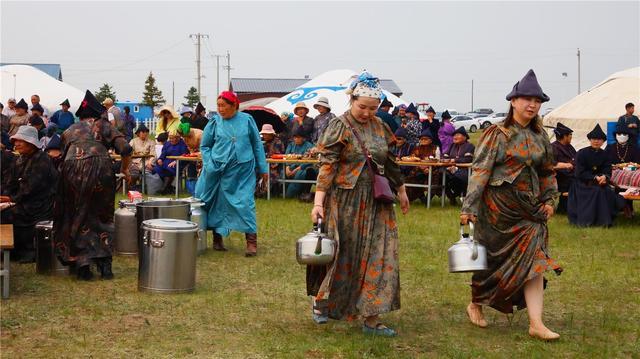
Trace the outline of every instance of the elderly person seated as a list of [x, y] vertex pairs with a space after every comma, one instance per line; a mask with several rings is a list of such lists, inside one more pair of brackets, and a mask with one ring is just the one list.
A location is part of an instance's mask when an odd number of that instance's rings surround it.
[[159, 193], [164, 194], [169, 194], [176, 190], [171, 184], [176, 175], [176, 160], [168, 159], [167, 156], [181, 156], [189, 153], [187, 146], [176, 130], [170, 130], [168, 137], [168, 141], [164, 143], [161, 153], [156, 162], [153, 172], [159, 175], [163, 182], [163, 186]]
[[[285, 150], [284, 146], [281, 140], [276, 136], [276, 132], [271, 124], [264, 124], [260, 132], [262, 139], [264, 151], [267, 158], [269, 158], [276, 154], [284, 154]], [[277, 194], [280, 187], [278, 184], [278, 180], [280, 176], [279, 164], [270, 164], [269, 169], [271, 192], [273, 194]], [[256, 194], [258, 197], [262, 197], [266, 195], [266, 186], [261, 186], [257, 182], [256, 189]]]
[[[419, 136], [418, 145], [414, 147], [414, 148], [410, 156], [419, 158], [421, 160], [428, 160], [435, 161], [440, 158], [440, 150], [438, 146], [434, 144], [433, 140], [434, 136], [429, 129], [423, 129]], [[433, 187], [439, 187], [441, 182], [440, 180], [441, 172], [434, 168], [426, 166], [414, 167], [411, 170], [406, 183], [421, 184], [428, 184], [428, 178], [429, 172], [432, 172], [432, 196], [437, 192]], [[420, 199], [423, 203], [427, 204], [427, 199], [424, 194], [424, 188], [418, 187], [412, 187], [407, 189], [407, 194], [410, 201]]]
[[[398, 127], [394, 134], [396, 141], [394, 146], [391, 150], [392, 154], [396, 157], [396, 161], [400, 161], [404, 157], [411, 156], [413, 149], [413, 145], [407, 141], [407, 132], [405, 128]], [[401, 166], [400, 168], [403, 175], [407, 177], [410, 173], [412, 168], [408, 166]]]
[[336, 117], [331, 111], [331, 107], [326, 97], [320, 97], [317, 102], [313, 106], [320, 114], [314, 118], [313, 129], [311, 136], [311, 141], [315, 146], [319, 140], [331, 119], [336, 118]]
[[[200, 145], [204, 131], [193, 127], [192, 129], [190, 121], [181, 121], [181, 123], [178, 127], [177, 131], [186, 144], [188, 149], [191, 154], [200, 154]], [[191, 161], [189, 161], [186, 166], [186, 187], [189, 193], [193, 195], [195, 190], [195, 186], [198, 175], [198, 163]]]
[[51, 160], [55, 168], [60, 172], [62, 167], [62, 164], [64, 160], [63, 156], [61, 136], [57, 134], [55, 134], [48, 143], [45, 148], [45, 151]]
[[575, 178], [575, 170], [576, 150], [571, 144], [573, 130], [559, 122], [553, 131], [556, 137], [556, 141], [551, 144], [553, 150], [554, 160], [554, 168], [556, 175], [558, 190], [561, 194], [558, 207], [558, 212], [567, 212], [567, 198], [563, 194], [568, 192]]
[[10, 139], [19, 155], [9, 173], [9, 177], [2, 189], [1, 203], [9, 204], [9, 208], [2, 211], [2, 223], [13, 223], [15, 244], [14, 251], [18, 260], [23, 263], [33, 262], [35, 258], [34, 237], [35, 226], [39, 221], [50, 220], [52, 216], [55, 190], [58, 173], [47, 154], [41, 151], [37, 131], [33, 126], [21, 126], [15, 134]]
[[9, 129], [8, 134], [11, 136], [17, 133], [19, 127], [23, 126], [28, 124], [30, 115], [28, 113], [28, 106], [24, 99], [22, 99], [15, 105], [15, 114], [9, 118]]
[[[636, 163], [640, 163], [640, 150], [631, 141], [632, 132], [628, 127], [617, 125], [615, 133], [614, 133], [616, 141], [615, 143], [607, 145], [605, 150], [612, 164], [629, 163], [631, 162]], [[627, 218], [632, 218], [634, 213], [633, 208], [633, 200], [626, 200], [623, 210], [624, 216]], [[616, 192], [623, 192], [624, 190], [616, 187]]]
[[616, 193], [610, 185], [610, 179], [612, 172], [611, 161], [605, 151], [600, 149], [607, 137], [600, 126], [596, 126], [587, 136], [591, 145], [578, 151], [576, 158], [576, 179], [569, 190], [568, 209], [568, 218], [570, 223], [581, 227], [594, 226], [611, 227], [618, 211], [624, 207], [624, 199]]
[[304, 102], [298, 102], [295, 106], [293, 110], [295, 116], [291, 122], [289, 123], [290, 127], [289, 132], [292, 137], [297, 133], [299, 128], [302, 128], [302, 133], [306, 139], [306, 140], [310, 140], [311, 138], [314, 126], [314, 119], [308, 116], [309, 109]]
[[[305, 155], [313, 148], [313, 144], [307, 141], [306, 132], [302, 127], [298, 127], [296, 131], [293, 134], [293, 141], [289, 143], [285, 152], [287, 154]], [[304, 180], [313, 180], [317, 177], [317, 172], [311, 164], [291, 164], [285, 167], [285, 175], [287, 179]], [[311, 184], [293, 183], [288, 185], [286, 192], [286, 198], [294, 198], [299, 197], [305, 201], [310, 194]]]
[[133, 150], [133, 156], [150, 156], [145, 158], [133, 158], [130, 167], [130, 172], [132, 180], [132, 184], [136, 184], [140, 179], [143, 167], [144, 165], [145, 170], [152, 171], [155, 160], [155, 141], [149, 138], [149, 134], [150, 130], [142, 123], [135, 131], [135, 137], [130, 140], [129, 143]]
[[[453, 142], [450, 147], [448, 153], [443, 154], [444, 162], [449, 162], [457, 164], [464, 163], [470, 164], [472, 162], [475, 149], [474, 145], [468, 142], [469, 136], [464, 127], [460, 127], [453, 132]], [[453, 165], [446, 168], [446, 181], [445, 192], [449, 200], [451, 205], [457, 205], [457, 197], [465, 196], [468, 184], [469, 168], [460, 168]]]

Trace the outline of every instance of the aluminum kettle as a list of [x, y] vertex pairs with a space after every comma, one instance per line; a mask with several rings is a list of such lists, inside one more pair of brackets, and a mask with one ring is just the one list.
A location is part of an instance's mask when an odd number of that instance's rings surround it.
[[322, 233], [322, 222], [319, 217], [317, 226], [314, 230], [297, 240], [296, 245], [296, 258], [298, 263], [302, 265], [328, 265], [333, 261], [336, 251], [336, 241], [327, 237], [326, 233]]
[[449, 272], [454, 273], [482, 271], [488, 269], [487, 260], [487, 252], [485, 247], [477, 242], [473, 237], [474, 231], [474, 226], [472, 222], [469, 222], [469, 233], [465, 233], [464, 229], [464, 225], [461, 224], [460, 229], [460, 240], [451, 246], [448, 250], [448, 254]]

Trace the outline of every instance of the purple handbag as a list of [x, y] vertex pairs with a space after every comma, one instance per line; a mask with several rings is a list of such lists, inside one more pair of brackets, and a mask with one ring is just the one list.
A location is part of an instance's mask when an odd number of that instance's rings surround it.
[[356, 130], [352, 125], [348, 118], [345, 119], [352, 132], [360, 145], [365, 157], [366, 162], [371, 172], [373, 180], [373, 194], [376, 201], [386, 204], [394, 203], [396, 196], [392, 191], [388, 179], [383, 174], [379, 174], [378, 167], [374, 167], [372, 164], [371, 156]]

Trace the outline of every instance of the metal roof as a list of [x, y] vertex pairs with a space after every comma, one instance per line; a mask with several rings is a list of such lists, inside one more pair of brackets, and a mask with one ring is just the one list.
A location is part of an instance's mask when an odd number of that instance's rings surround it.
[[[231, 78], [231, 86], [234, 92], [239, 93], [289, 93], [310, 80], [311, 79], [279, 79], [257, 78]], [[398, 96], [402, 96], [402, 91], [393, 80], [383, 79], [380, 82], [382, 87], [386, 90]]]
[[47, 64], [25, 63], [0, 63], [0, 66], [9, 65], [26, 65], [31, 66], [37, 69], [46, 73], [57, 80], [62, 81], [61, 64]]

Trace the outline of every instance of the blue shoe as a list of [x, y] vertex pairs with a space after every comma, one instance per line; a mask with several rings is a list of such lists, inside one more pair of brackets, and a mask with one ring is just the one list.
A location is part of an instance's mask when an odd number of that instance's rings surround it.
[[397, 332], [393, 329], [387, 327], [380, 323], [379, 324], [378, 323], [374, 329], [370, 327], [365, 324], [363, 324], [362, 330], [364, 334], [374, 335], [388, 337], [393, 337], [397, 336]]
[[324, 313], [320, 314], [319, 315], [316, 311], [324, 312], [322, 310], [316, 307], [312, 306], [312, 317], [313, 321], [317, 324], [326, 324], [328, 321], [328, 315]]

